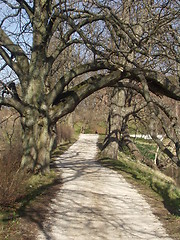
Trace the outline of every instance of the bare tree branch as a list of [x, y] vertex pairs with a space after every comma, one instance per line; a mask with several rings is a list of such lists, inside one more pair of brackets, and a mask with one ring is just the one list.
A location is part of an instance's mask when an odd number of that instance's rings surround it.
[[89, 63], [77, 66], [66, 73], [57, 83], [51, 91], [47, 96], [47, 99], [48, 105], [51, 105], [58, 96], [59, 95], [62, 93], [65, 87], [66, 86], [76, 77], [86, 73], [96, 71], [98, 70], [109, 69], [113, 70], [114, 68], [114, 67], [109, 65], [108, 63], [103, 61], [101, 61], [97, 62]]
[[[22, 49], [21, 47], [16, 44], [13, 43], [4, 31], [0, 27], [0, 53], [1, 55], [4, 59], [7, 64], [16, 72], [18, 76], [22, 76], [20, 75], [25, 74], [27, 75], [29, 68], [28, 70], [29, 62], [28, 64], [28, 59], [25, 53]], [[6, 52], [9, 51], [10, 53], [10, 55]], [[7, 49], [7, 51], [4, 50]], [[13, 60], [14, 58], [15, 60], [15, 61]]]
[[16, 0], [20, 5], [23, 9], [25, 9], [28, 15], [30, 20], [31, 20], [31, 23], [33, 23], [33, 17], [34, 11], [33, 10], [28, 4], [25, 0]]
[[93, 77], [91, 77], [74, 87], [69, 91], [68, 91], [61, 95], [60, 99], [57, 99], [57, 105], [54, 106], [52, 111], [51, 112], [51, 116], [52, 122], [57, 121], [59, 117], [61, 117], [67, 114], [67, 112], [72, 112], [79, 103], [84, 99], [95, 91], [99, 90], [103, 88], [111, 85], [121, 79], [123, 73], [119, 70], [117, 70], [105, 76], [100, 74]]
[[3, 106], [1, 105], [11, 107], [15, 109], [21, 114], [23, 114], [23, 113], [25, 106], [23, 106], [23, 104], [17, 100], [12, 98], [8, 98], [0, 97], [0, 106]]

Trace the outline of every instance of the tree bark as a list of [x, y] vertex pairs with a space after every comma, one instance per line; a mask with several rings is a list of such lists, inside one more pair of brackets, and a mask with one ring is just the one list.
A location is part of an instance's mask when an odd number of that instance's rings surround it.
[[107, 156], [114, 159], [117, 159], [118, 154], [120, 137], [122, 124], [123, 119], [122, 110], [123, 108], [124, 110], [125, 102], [125, 91], [115, 87], [113, 90], [113, 92], [111, 100], [110, 113], [109, 112], [108, 123], [109, 127], [108, 128], [108, 133], [106, 138], [105, 139], [103, 149], [103, 153]]
[[125, 122], [125, 124], [122, 131], [122, 136], [123, 134], [122, 140], [122, 144], [125, 144], [128, 148], [135, 158], [137, 162], [140, 162], [145, 164], [151, 168], [154, 169], [158, 169], [156, 165], [150, 160], [141, 154], [140, 150], [138, 148], [135, 143], [131, 140], [128, 128], [128, 126]]
[[53, 130], [53, 126], [50, 125], [49, 120], [47, 117], [40, 114], [37, 111], [33, 110], [29, 110], [27, 114], [22, 118], [23, 138], [23, 154], [24, 152], [22, 159], [21, 167], [27, 169], [27, 171], [38, 172], [45, 173], [49, 171], [49, 164], [51, 159], [51, 155], [53, 148], [55, 137], [55, 133]]
[[125, 122], [122, 132], [122, 142], [123, 146], [125, 144], [138, 162], [142, 162], [144, 161], [144, 157], [141, 153], [137, 147], [133, 142], [130, 137], [128, 126]]

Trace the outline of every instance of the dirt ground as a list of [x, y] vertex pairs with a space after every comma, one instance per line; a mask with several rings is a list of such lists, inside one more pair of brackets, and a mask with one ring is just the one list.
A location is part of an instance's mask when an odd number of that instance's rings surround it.
[[[110, 240], [119, 239], [127, 240], [128, 239], [152, 239], [156, 240], [161, 239], [180, 239], [179, 235], [180, 229], [180, 219], [174, 217], [165, 209], [161, 200], [155, 193], [145, 186], [134, 180], [124, 173], [122, 177], [113, 171], [107, 172], [105, 168], [93, 161], [97, 150], [95, 144], [91, 149], [90, 145], [95, 143], [96, 136], [86, 139], [87, 136], [82, 135], [81, 143], [82, 147], [75, 145], [76, 151], [72, 148], [70, 153], [63, 156], [57, 161], [57, 165], [61, 168], [65, 169], [66, 173], [62, 175], [62, 181], [57, 182], [51, 189], [49, 189], [27, 208], [19, 220], [18, 231], [21, 236], [18, 240], [61, 239], [79, 239], [106, 239]], [[119, 206], [125, 199], [129, 199], [130, 206], [127, 214], [122, 213], [122, 208], [126, 209], [127, 205]], [[60, 226], [63, 232], [59, 233], [57, 229], [53, 229], [53, 225], [58, 223], [60, 218], [62, 220]], [[134, 200], [128, 197], [129, 192], [137, 195]], [[57, 234], [61, 234], [61, 238], [51, 235], [52, 230]], [[115, 187], [119, 189], [122, 187], [121, 191], [117, 190], [111, 195]], [[107, 202], [104, 195], [111, 196]], [[138, 228], [130, 229], [136, 223]], [[100, 203], [106, 208], [98, 208]], [[170, 237], [166, 235], [164, 229], [165, 227]], [[125, 186], [131, 187], [125, 192]], [[146, 223], [145, 218], [147, 222], [144, 227], [144, 232], [142, 224]], [[124, 216], [123, 222], [119, 216]], [[86, 155], [87, 161], [82, 160]], [[158, 222], [159, 218], [164, 227]], [[9, 239], [15, 240], [12, 235]], [[155, 233], [151, 234], [154, 231], [153, 226], [155, 226]], [[77, 231], [72, 234], [72, 229]], [[114, 180], [111, 183], [109, 177]], [[111, 186], [107, 186], [107, 180]], [[126, 185], [126, 181], [132, 185]], [[59, 202], [67, 202], [61, 205]], [[144, 215], [144, 211], [147, 211], [147, 215]], [[124, 193], [126, 195], [122, 195], [122, 188]], [[64, 212], [62, 217], [62, 206]], [[144, 198], [148, 204], [144, 203]], [[74, 162], [72, 158], [77, 159]], [[68, 196], [63, 194], [67, 193], [68, 191]], [[105, 233], [102, 232], [105, 227]], [[60, 207], [59, 211], [56, 206]], [[70, 198], [69, 194], [73, 194]], [[89, 200], [92, 196], [93, 200]], [[141, 217], [137, 217], [139, 213]], [[136, 221], [140, 221], [138, 225]], [[86, 192], [83, 188], [86, 187]], [[123, 201], [120, 200], [123, 196]], [[148, 230], [148, 225], [151, 228]], [[70, 205], [74, 206], [72, 209]], [[139, 232], [139, 226], [141, 229]]]

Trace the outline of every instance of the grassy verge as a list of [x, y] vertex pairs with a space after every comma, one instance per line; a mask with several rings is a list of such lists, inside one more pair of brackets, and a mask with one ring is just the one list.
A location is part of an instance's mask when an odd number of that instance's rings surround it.
[[136, 139], [135, 142], [136, 145], [140, 151], [142, 155], [151, 160], [154, 160], [155, 156], [155, 155], [157, 148], [156, 144], [154, 144], [152, 140], [146, 140], [146, 141], [143, 139]]

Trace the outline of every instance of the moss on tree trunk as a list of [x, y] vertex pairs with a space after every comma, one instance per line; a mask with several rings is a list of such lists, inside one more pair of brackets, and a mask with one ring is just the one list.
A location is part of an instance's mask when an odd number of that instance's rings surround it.
[[28, 111], [28, 114], [22, 119], [23, 135], [23, 154], [21, 166], [29, 171], [45, 173], [49, 171], [49, 165], [51, 158], [51, 154], [53, 147], [55, 136], [55, 132], [53, 131], [53, 127], [51, 126], [47, 117], [40, 114], [36, 111], [31, 110], [33, 111]]

